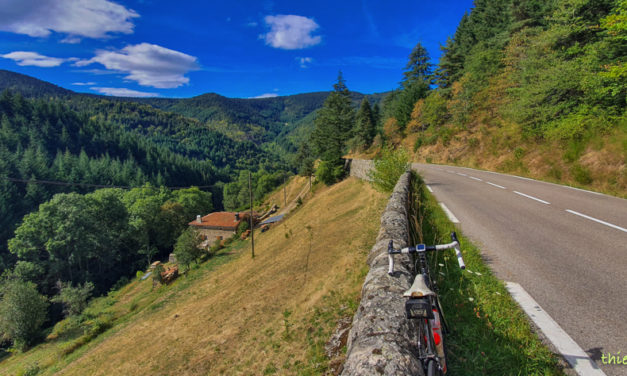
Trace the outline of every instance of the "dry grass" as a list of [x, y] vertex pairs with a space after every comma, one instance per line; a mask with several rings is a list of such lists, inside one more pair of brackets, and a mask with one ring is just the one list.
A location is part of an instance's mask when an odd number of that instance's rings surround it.
[[[608, 135], [600, 135], [590, 141], [583, 152], [573, 161], [567, 160], [566, 156], [569, 152], [569, 145], [561, 141], [545, 141], [540, 143], [530, 140], [521, 138], [521, 130], [515, 124], [507, 124], [500, 127], [493, 127], [486, 125], [478, 125], [462, 131], [455, 131], [449, 142], [445, 146], [440, 139], [433, 145], [422, 145], [413, 155], [413, 161], [457, 165], [516, 174], [542, 180], [582, 187], [627, 198], [627, 152], [625, 148], [627, 136], [624, 131], [619, 129]], [[417, 134], [410, 134], [402, 143], [407, 150], [412, 150]], [[582, 172], [582, 167], [589, 178], [578, 176], [577, 171]]]
[[[65, 375], [128, 375], [148, 373], [152, 375], [213, 375], [301, 374], [303, 369], [311, 366], [309, 334], [321, 328], [312, 328], [311, 317], [330, 303], [329, 296], [340, 295], [354, 299], [358, 297], [365, 274], [365, 257], [376, 236], [386, 199], [367, 184], [352, 177], [331, 187], [321, 188], [285, 220], [265, 233], [256, 235], [255, 258], [251, 259], [247, 241], [236, 259], [210, 271], [200, 268], [157, 292], [160, 296], [146, 307], [65, 359], [61, 359], [42, 373]], [[150, 291], [150, 282], [134, 282], [119, 294], [116, 305], [121, 310], [127, 309], [131, 301], [156, 293]], [[37, 348], [22, 357], [21, 364], [28, 364], [37, 358]], [[321, 322], [325, 333], [332, 331], [336, 320]], [[290, 186], [292, 196], [300, 189], [297, 178]], [[54, 354], [54, 344], [43, 344], [48, 354]], [[0, 364], [0, 374], [6, 369], [8, 360]]]
[[285, 196], [288, 205], [296, 201], [298, 197], [303, 197], [309, 192], [309, 179], [298, 175], [291, 177], [287, 184], [285, 184], [264, 198], [264, 206], [270, 207], [277, 204], [280, 213], [284, 210], [285, 202]]

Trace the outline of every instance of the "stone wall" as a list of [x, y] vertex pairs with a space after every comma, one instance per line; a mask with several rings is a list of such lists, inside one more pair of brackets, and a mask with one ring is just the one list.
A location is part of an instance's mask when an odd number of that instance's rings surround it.
[[[407, 203], [410, 191], [410, 173], [406, 172], [399, 180], [381, 218], [381, 227], [375, 244], [369, 254], [368, 261], [370, 268], [362, 288], [361, 301], [353, 320], [347, 343], [347, 355], [341, 375], [423, 375], [421, 364], [413, 352], [417, 342], [416, 330], [414, 323], [405, 319], [403, 292], [409, 288], [413, 280], [409, 258], [405, 255], [395, 255], [395, 272], [393, 276], [388, 275], [388, 260], [387, 249], [389, 241], [393, 239], [395, 248], [407, 246], [408, 236]], [[367, 173], [368, 161], [352, 160], [351, 175], [356, 176]], [[355, 175], [352, 170], [352, 166], [356, 167]]]
[[371, 160], [354, 159], [350, 161], [350, 175], [364, 180], [372, 180], [367, 176], [368, 171], [374, 167], [374, 162]]

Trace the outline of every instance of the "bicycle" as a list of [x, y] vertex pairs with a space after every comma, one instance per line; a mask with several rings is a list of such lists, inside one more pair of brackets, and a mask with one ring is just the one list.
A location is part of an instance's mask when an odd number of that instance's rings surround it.
[[407, 299], [405, 303], [405, 310], [407, 319], [417, 320], [418, 330], [418, 357], [422, 364], [426, 376], [443, 375], [447, 373], [446, 356], [443, 334], [448, 333], [448, 329], [438, 297], [436, 283], [431, 279], [426, 255], [426, 251], [439, 251], [454, 248], [461, 270], [466, 268], [464, 263], [456, 233], [452, 231], [451, 236], [452, 242], [447, 244], [428, 246], [421, 244], [411, 247], [406, 247], [398, 250], [394, 249], [392, 239], [388, 246], [388, 259], [389, 265], [388, 274], [393, 276], [394, 262], [393, 254], [418, 254], [414, 264], [417, 271], [413, 284], [404, 294]]

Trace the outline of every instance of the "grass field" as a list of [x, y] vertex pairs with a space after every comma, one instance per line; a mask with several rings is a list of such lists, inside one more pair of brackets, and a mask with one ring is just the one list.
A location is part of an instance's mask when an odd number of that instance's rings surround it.
[[[150, 278], [145, 281], [134, 280], [118, 291], [94, 300], [84, 315], [92, 322], [91, 333], [75, 329], [66, 321], [60, 335], [24, 353], [11, 355], [0, 361], [0, 374], [77, 375], [198, 375], [321, 374], [327, 369], [328, 360], [324, 355], [324, 346], [341, 317], [352, 317], [358, 303], [361, 286], [367, 270], [365, 260], [378, 232], [380, 216], [386, 202], [386, 196], [374, 191], [367, 183], [350, 178], [331, 187], [316, 186], [315, 193], [306, 196], [302, 205], [265, 233], [256, 234], [255, 259], [250, 258], [250, 241], [239, 241], [167, 286], [153, 288]], [[301, 191], [305, 182], [297, 178], [288, 185], [291, 198]], [[276, 192], [282, 200], [282, 192]]]

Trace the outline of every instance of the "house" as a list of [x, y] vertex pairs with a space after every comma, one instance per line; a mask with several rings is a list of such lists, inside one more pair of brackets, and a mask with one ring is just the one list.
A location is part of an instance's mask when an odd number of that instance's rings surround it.
[[214, 212], [202, 217], [198, 214], [197, 219], [188, 224], [193, 227], [211, 243], [217, 239], [227, 239], [235, 234], [240, 223], [244, 220], [248, 220], [249, 216], [249, 213], [219, 212]]

